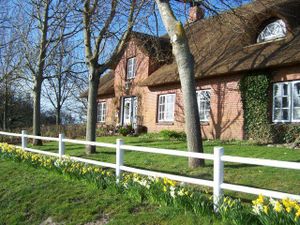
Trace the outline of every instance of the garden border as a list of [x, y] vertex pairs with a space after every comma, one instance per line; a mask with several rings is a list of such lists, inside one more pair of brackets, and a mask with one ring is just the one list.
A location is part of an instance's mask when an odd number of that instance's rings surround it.
[[[117, 139], [115, 144], [69, 139], [65, 138], [63, 134], [59, 134], [58, 138], [29, 135], [23, 130], [21, 134], [5, 132], [0, 131], [0, 135], [12, 136], [21, 138], [22, 145], [17, 147], [30, 152], [62, 158], [66, 158], [65, 151], [65, 143], [71, 143], [96, 146], [101, 147], [116, 148], [116, 162], [115, 164], [77, 157], [72, 156], [67, 158], [71, 160], [115, 169], [116, 173], [116, 182], [119, 182], [123, 171], [149, 176], [153, 176], [157, 177], [166, 178], [177, 181], [205, 186], [214, 188], [213, 189], [214, 210], [218, 212], [218, 203], [223, 194], [223, 190], [227, 190], [257, 195], [261, 194], [268, 197], [279, 199], [289, 198], [300, 202], [300, 195], [298, 195], [281, 192], [258, 188], [232, 184], [224, 183], [224, 162], [229, 162], [263, 166], [279, 168], [300, 170], [300, 163], [295, 162], [272, 160], [267, 159], [251, 158], [232, 156], [228, 156], [224, 155], [224, 147], [214, 147], [214, 154], [199, 153], [183, 151], [145, 147], [126, 145], [124, 143], [121, 139]], [[190, 157], [208, 160], [212, 160], [214, 163], [214, 173], [213, 180], [207, 180], [182, 176], [177, 175], [146, 170], [130, 167], [124, 165], [124, 158], [125, 150], [130, 151], [135, 151], [149, 153], [162, 154], [174, 156]], [[58, 153], [49, 152], [30, 148], [27, 148], [27, 138], [39, 139], [49, 141], [55, 141], [59, 143]]]

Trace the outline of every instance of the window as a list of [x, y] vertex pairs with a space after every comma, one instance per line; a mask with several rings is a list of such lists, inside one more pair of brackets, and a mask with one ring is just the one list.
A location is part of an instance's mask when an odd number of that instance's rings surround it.
[[136, 58], [134, 56], [133, 58], [129, 58], [127, 61], [127, 80], [132, 79], [135, 77], [136, 62]]
[[175, 94], [168, 94], [164, 95], [160, 95], [158, 101], [158, 122], [173, 122], [174, 120], [175, 99]]
[[270, 23], [262, 30], [257, 39], [257, 43], [259, 43], [274, 40], [280, 38], [282, 38], [286, 36], [287, 30], [285, 22], [282, 20], [280, 19]]
[[300, 83], [299, 81], [296, 81], [292, 82], [285, 82], [277, 83], [273, 84], [273, 122], [300, 122]]
[[200, 121], [207, 122], [209, 121], [210, 115], [210, 104], [211, 94], [210, 90], [200, 90], [202, 91], [197, 91], [197, 100], [199, 113]]
[[106, 116], [106, 102], [99, 102], [98, 105], [98, 119], [97, 117], [98, 122], [105, 122]]

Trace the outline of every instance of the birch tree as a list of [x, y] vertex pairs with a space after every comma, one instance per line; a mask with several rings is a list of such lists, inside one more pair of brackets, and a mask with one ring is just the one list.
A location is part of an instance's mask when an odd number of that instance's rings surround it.
[[[86, 129], [86, 141], [96, 141], [97, 105], [97, 94], [99, 83], [99, 77], [109, 69], [114, 69], [117, 63], [122, 56], [127, 42], [128, 41], [136, 18], [144, 3], [144, 1], [131, 0], [126, 2], [118, 0], [105, 1], [95, 0], [85, 0], [83, 7], [84, 42], [85, 48], [85, 57], [87, 66], [89, 71], [88, 92], [87, 120]], [[95, 146], [86, 146], [86, 153], [90, 154], [95, 152]]]
[[[183, 95], [183, 101], [185, 120], [185, 127], [187, 138], [188, 150], [192, 152], [203, 152], [202, 138], [201, 136], [199, 115], [197, 103], [194, 69], [194, 60], [193, 56], [190, 51], [188, 40], [185, 34], [185, 31], [181, 22], [176, 19], [173, 12], [169, 1], [161, 0], [155, 0], [157, 5], [164, 25], [169, 36], [172, 47], [172, 51], [176, 61], [178, 67], [178, 71]], [[192, 169], [198, 166], [204, 166], [204, 160], [201, 159], [189, 158], [189, 165]]]
[[[183, 101], [185, 120], [185, 127], [187, 138], [188, 150], [192, 152], [203, 152], [203, 148], [199, 116], [196, 93], [194, 67], [195, 64], [194, 59], [189, 47], [189, 43], [184, 30], [188, 29], [188, 26], [183, 27], [182, 23], [175, 16], [169, 0], [155, 0], [156, 3], [165, 28], [169, 36], [172, 47], [172, 51], [177, 64], [178, 70], [183, 96]], [[242, 1], [240, 0], [224, 0], [220, 1], [202, 0], [174, 0], [173, 2], [189, 3], [192, 6], [201, 6], [207, 10], [207, 14], [215, 15], [224, 10], [233, 10], [233, 6], [241, 5]], [[189, 158], [189, 167], [194, 168], [200, 166], [204, 166], [204, 160], [201, 159]], [[183, 13], [185, 10], [185, 6], [180, 9]]]

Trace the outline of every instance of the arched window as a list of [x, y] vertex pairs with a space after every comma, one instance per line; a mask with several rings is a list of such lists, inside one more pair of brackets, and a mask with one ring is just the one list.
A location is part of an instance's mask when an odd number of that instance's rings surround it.
[[274, 40], [280, 38], [282, 38], [286, 36], [287, 30], [285, 22], [281, 19], [279, 19], [270, 23], [262, 30], [257, 39], [257, 43], [259, 43]]

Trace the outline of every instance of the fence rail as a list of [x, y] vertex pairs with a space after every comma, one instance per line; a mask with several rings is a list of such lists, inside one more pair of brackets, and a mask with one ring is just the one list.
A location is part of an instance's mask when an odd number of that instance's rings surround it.
[[[58, 138], [29, 135], [24, 131], [20, 134], [15, 133], [1, 132], [0, 130], [0, 135], [3, 135], [17, 137], [21, 137], [21, 146], [15, 146], [29, 152], [63, 158], [65, 157], [65, 143], [70, 143], [95, 146], [100, 147], [104, 147], [116, 149], [116, 163], [111, 163], [71, 156], [71, 160], [115, 169], [117, 181], [118, 183], [120, 179], [123, 171], [144, 175], [171, 179], [176, 181], [205, 186], [213, 188], [215, 210], [218, 211], [218, 202], [223, 193], [223, 190], [227, 190], [257, 195], [262, 194], [266, 196], [279, 199], [288, 198], [300, 201], [300, 195], [291, 194], [282, 192], [245, 186], [233, 184], [224, 183], [224, 162], [228, 162], [262, 166], [279, 168], [300, 170], [300, 163], [294, 162], [283, 161], [264, 159], [230, 156], [224, 155], [224, 147], [214, 147], [214, 154], [210, 154], [181, 151], [137, 146], [125, 145], [123, 141], [119, 139], [116, 140], [116, 144], [78, 140], [69, 139], [65, 138], [63, 134], [59, 134]], [[184, 157], [191, 157], [201, 159], [212, 160], [214, 164], [213, 180], [207, 180], [153, 171], [135, 168], [124, 165], [124, 157], [125, 151], [133, 151]], [[28, 138], [59, 142], [58, 143], [58, 153], [49, 152], [30, 148], [27, 147], [27, 140]]]

